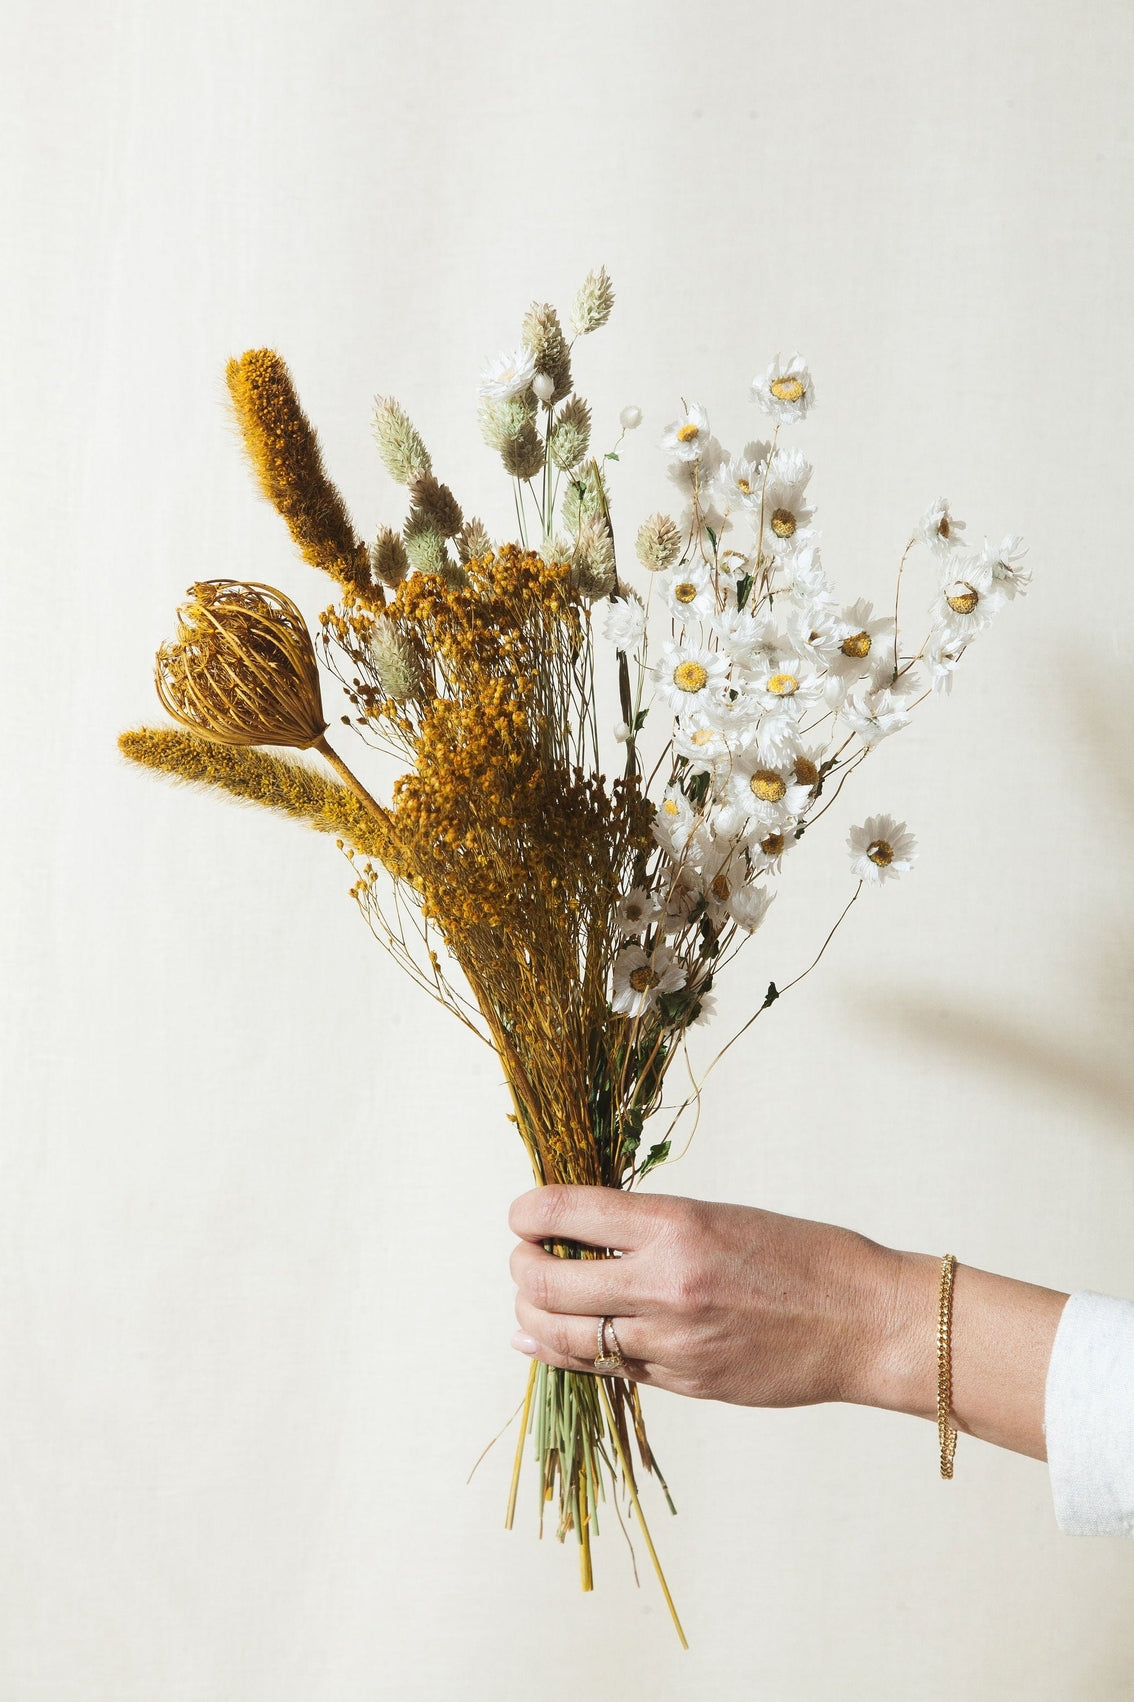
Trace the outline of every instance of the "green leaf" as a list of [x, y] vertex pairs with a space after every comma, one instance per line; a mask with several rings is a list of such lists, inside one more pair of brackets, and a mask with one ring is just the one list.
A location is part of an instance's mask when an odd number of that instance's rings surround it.
[[620, 456], [613, 452], [607, 452], [604, 456], [604, 460], [620, 461]]
[[774, 982], [770, 982], [761, 1009], [766, 1009], [777, 1000], [780, 995], [778, 990]]
[[638, 1173], [640, 1177], [645, 1175], [653, 1168], [665, 1162], [669, 1155], [671, 1144], [669, 1140], [664, 1140], [650, 1148], [646, 1158]]
[[718, 540], [716, 535], [711, 527], [706, 526], [706, 531], [711, 543], [715, 555], [718, 544]]
[[744, 608], [750, 594], [753, 583], [753, 575], [747, 573], [737, 583], [737, 602], [739, 610]]
[[633, 725], [633, 730], [635, 733], [643, 727], [649, 711], [647, 707], [639, 711], [635, 717]]

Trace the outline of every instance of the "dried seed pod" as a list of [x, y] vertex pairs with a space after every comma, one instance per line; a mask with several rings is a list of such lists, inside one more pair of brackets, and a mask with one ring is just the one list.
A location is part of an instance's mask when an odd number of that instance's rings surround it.
[[417, 572], [438, 574], [444, 571], [449, 562], [444, 538], [435, 525], [420, 510], [412, 509], [403, 530], [406, 551], [413, 567]]
[[299, 608], [281, 593], [265, 585], [218, 579], [190, 586], [190, 601], [180, 607], [178, 637], [158, 651], [155, 678], [159, 700], [179, 724], [217, 743], [242, 746], [272, 745], [308, 748], [320, 742], [327, 725], [322, 706], [317, 663], [310, 635]]
[[491, 541], [482, 521], [474, 517], [466, 521], [457, 535], [456, 542], [459, 558], [462, 564], [479, 559], [491, 553], [492, 549]]
[[671, 566], [678, 558], [681, 548], [681, 533], [672, 519], [660, 512], [646, 519], [639, 530], [636, 541], [636, 552], [640, 561], [650, 571], [661, 571]]
[[376, 400], [372, 426], [380, 455], [389, 473], [398, 483], [407, 484], [413, 479], [431, 472], [431, 459], [419, 434], [395, 398], [378, 396]]
[[463, 514], [450, 488], [439, 482], [432, 474], [426, 473], [411, 481], [409, 487], [411, 500], [415, 509], [445, 538], [454, 537], [459, 531], [463, 522]]
[[588, 334], [604, 325], [609, 318], [615, 299], [611, 281], [604, 266], [590, 272], [576, 295], [571, 314], [572, 328], [578, 336]]
[[399, 533], [387, 527], [381, 529], [370, 551], [371, 565], [374, 576], [384, 584], [395, 590], [401, 584], [409, 571], [410, 564], [405, 545]]
[[572, 389], [570, 353], [556, 310], [550, 303], [532, 303], [525, 316], [522, 327], [522, 341], [534, 357], [537, 371], [545, 374], [553, 380], [554, 387], [549, 400], [553, 403], [565, 398]]
[[550, 452], [553, 463], [564, 471], [571, 471], [586, 457], [589, 448], [591, 427], [591, 416], [589, 407], [585, 400], [576, 396], [565, 403], [552, 429], [550, 439]]
[[525, 396], [502, 399], [488, 399], [483, 402], [478, 412], [478, 423], [484, 440], [488, 447], [501, 452], [521, 434], [534, 417], [534, 410], [531, 400]]
[[511, 476], [524, 480], [534, 478], [542, 469], [544, 462], [544, 444], [536, 428], [529, 419], [518, 435], [504, 446], [501, 452], [504, 468]]

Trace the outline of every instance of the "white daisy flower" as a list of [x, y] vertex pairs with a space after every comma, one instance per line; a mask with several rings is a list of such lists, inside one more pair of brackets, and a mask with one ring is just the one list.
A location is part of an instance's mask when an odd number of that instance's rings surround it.
[[780, 873], [783, 856], [794, 848], [798, 842], [790, 830], [754, 822], [751, 836], [748, 842], [748, 847], [753, 876]]
[[689, 405], [685, 413], [665, 428], [660, 444], [676, 461], [690, 463], [701, 459], [711, 437], [707, 412], [701, 405], [693, 403]]
[[862, 880], [877, 885], [911, 869], [915, 860], [916, 841], [903, 822], [898, 822], [886, 815], [868, 817], [862, 826], [852, 826], [847, 842], [850, 851], [852, 870]]
[[655, 578], [671, 616], [680, 624], [693, 619], [710, 620], [717, 612], [717, 592], [710, 569], [703, 561], [694, 560], [660, 572]]
[[753, 399], [779, 424], [792, 423], [803, 418], [814, 403], [814, 391], [810, 372], [800, 356], [794, 353], [786, 362], [778, 354], [762, 376], [754, 379], [751, 388]]
[[762, 483], [762, 502], [764, 517], [763, 546], [779, 559], [811, 542], [814, 535], [812, 524], [814, 509], [806, 503], [805, 490], [813, 469], [797, 449], [776, 449], [766, 470], [766, 478]]
[[719, 694], [727, 678], [729, 661], [720, 652], [682, 642], [666, 644], [652, 672], [657, 691], [676, 714], [712, 700]]
[[838, 641], [833, 655], [828, 658], [828, 669], [834, 675], [849, 680], [863, 676], [877, 666], [880, 654], [887, 658], [892, 669], [894, 624], [893, 615], [872, 620], [872, 602], [860, 598], [854, 605], [843, 609], [840, 616]]
[[759, 463], [743, 456], [731, 458], [718, 469], [715, 478], [715, 492], [727, 508], [739, 509], [755, 515], [759, 513], [761, 483], [759, 475]]
[[888, 687], [872, 690], [867, 687], [860, 687], [849, 695], [840, 712], [843, 719], [868, 747], [873, 747], [886, 737], [905, 727], [910, 719], [907, 700]]
[[531, 388], [536, 373], [535, 358], [527, 348], [523, 347], [511, 353], [499, 355], [496, 359], [488, 362], [483, 370], [479, 387], [480, 396], [493, 400], [507, 400], [521, 395]]
[[603, 635], [617, 650], [629, 655], [636, 651], [643, 637], [646, 626], [646, 612], [636, 594], [632, 592], [628, 595], [606, 600], [603, 612]]
[[654, 838], [672, 860], [678, 862], [684, 858], [694, 836], [703, 823], [703, 817], [677, 787], [669, 787], [655, 813], [652, 828]]
[[965, 529], [965, 523], [957, 520], [951, 513], [949, 499], [941, 497], [922, 515], [916, 526], [916, 536], [937, 555], [946, 555], [963, 541], [958, 535]]
[[763, 921], [775, 895], [766, 887], [750, 883], [738, 888], [729, 898], [728, 911], [733, 921], [750, 933], [754, 933]]
[[732, 704], [716, 703], [694, 710], [674, 721], [673, 747], [676, 754], [688, 760], [693, 775], [705, 772], [716, 773], [730, 769], [741, 746], [750, 720], [745, 711], [737, 711]]
[[741, 610], [730, 605], [718, 614], [713, 624], [714, 631], [722, 648], [735, 663], [747, 668], [760, 669], [777, 661], [789, 648], [789, 642], [782, 631], [774, 625], [766, 613], [752, 613], [747, 609]]
[[966, 643], [988, 627], [1007, 599], [1004, 591], [993, 579], [992, 564], [981, 557], [970, 557], [960, 563], [956, 577], [946, 580], [930, 609], [935, 626]]
[[1009, 535], [1004, 538], [999, 545], [993, 545], [985, 539], [980, 559], [990, 567], [993, 585], [1009, 599], [1014, 599], [1017, 594], [1024, 594], [1032, 581], [1032, 571], [1021, 564], [1028, 548], [1021, 536]]
[[786, 624], [789, 643], [794, 652], [810, 661], [818, 668], [826, 668], [833, 653], [837, 653], [845, 632], [845, 622], [836, 608], [825, 602], [799, 604], [789, 612]]
[[951, 694], [954, 672], [964, 652], [965, 643], [954, 635], [938, 626], [931, 633], [926, 643], [924, 657], [929, 670], [933, 690], [940, 695]]
[[688, 1019], [687, 1026], [702, 1026], [711, 1020], [716, 1014], [717, 1008], [716, 995], [710, 991], [696, 993], [697, 1002], [694, 1007], [696, 1014]]
[[743, 845], [733, 834], [718, 835], [706, 849], [698, 871], [697, 893], [704, 901], [707, 912], [714, 923], [719, 923], [725, 913], [730, 896], [742, 886], [747, 877], [747, 867]]
[[731, 810], [730, 824], [735, 822], [735, 831], [750, 834], [756, 824], [780, 827], [794, 824], [811, 802], [813, 783], [803, 784], [796, 780], [794, 762], [777, 765], [753, 755], [737, 760], [728, 782], [727, 797]]
[[819, 551], [816, 545], [807, 545], [781, 561], [780, 565], [787, 577], [787, 594], [801, 605], [817, 606], [822, 605], [835, 606], [834, 589], [823, 568]]
[[698, 898], [696, 883], [687, 883], [684, 869], [673, 882], [666, 896], [665, 907], [659, 924], [660, 932], [669, 939], [681, 933], [689, 923], [689, 916]]
[[635, 887], [621, 899], [614, 909], [613, 919], [615, 925], [624, 936], [639, 936], [657, 921], [663, 912], [664, 906], [657, 894], [640, 887]]
[[613, 993], [611, 1005], [614, 1012], [637, 1018], [655, 1006], [661, 994], [678, 990], [686, 983], [686, 970], [667, 948], [658, 945], [649, 955], [640, 946], [627, 946], [618, 953], [613, 967]]
[[746, 682], [749, 693], [765, 712], [797, 718], [804, 709], [812, 707], [823, 696], [824, 676], [808, 658], [796, 655], [785, 648], [779, 655], [749, 667]]

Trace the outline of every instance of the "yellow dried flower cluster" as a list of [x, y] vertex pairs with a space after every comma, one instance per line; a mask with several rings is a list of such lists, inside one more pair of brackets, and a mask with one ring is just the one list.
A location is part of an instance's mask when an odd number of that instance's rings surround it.
[[[424, 919], [437, 927], [465, 974], [507, 1066], [537, 1171], [548, 1179], [607, 1181], [586, 1115], [596, 1042], [607, 1018], [612, 910], [635, 862], [649, 854], [651, 811], [634, 780], [607, 781], [584, 764], [576, 744], [589, 617], [566, 566], [509, 546], [469, 562], [463, 586], [421, 573], [407, 578], [386, 610], [375, 616], [353, 607], [324, 616], [324, 632], [359, 670], [356, 700], [372, 724], [412, 755], [414, 767], [395, 783], [385, 866], [418, 894]], [[413, 698], [395, 702], [382, 687], [380, 657], [396, 641], [431, 663], [432, 685]], [[357, 894], [364, 903], [378, 904], [378, 873], [361, 878]]]

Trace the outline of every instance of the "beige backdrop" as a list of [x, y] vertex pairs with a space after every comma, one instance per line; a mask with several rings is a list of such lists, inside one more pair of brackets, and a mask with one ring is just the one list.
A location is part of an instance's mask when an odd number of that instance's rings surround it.
[[403, 512], [368, 435], [375, 391], [403, 399], [463, 502], [506, 531], [508, 490], [474, 426], [481, 359], [511, 344], [529, 299], [568, 302], [587, 268], [604, 261], [619, 291], [612, 325], [577, 352], [602, 437], [631, 400], [646, 418], [617, 471], [615, 517], [626, 533], [667, 497], [657, 431], [692, 396], [734, 447], [756, 430], [746, 384], [777, 349], [806, 351], [820, 400], [807, 432], [829, 566], [847, 595], [884, 596], [910, 522], [943, 491], [979, 536], [1026, 533], [1037, 583], [967, 660], [954, 695], [881, 751], [793, 868], [770, 925], [732, 975], [717, 1036], [807, 959], [847, 890], [842, 832], [874, 808], [909, 819], [923, 852], [912, 878], [861, 903], [818, 973], [760, 1023], [713, 1076], [693, 1150], [658, 1186], [824, 1218], [1043, 1283], [1134, 1295], [1130, 692], [1131, 6], [1023, 0], [574, 4], [56, 2], [8, 9], [4, 455], [6, 781], [3, 1186], [0, 1195], [0, 1695], [8, 1702], [340, 1702], [567, 1698], [1115, 1702], [1134, 1691], [1134, 1546], [1059, 1536], [1042, 1465], [961, 1439], [955, 1483], [939, 1482], [931, 1427], [858, 1409], [764, 1413], [648, 1397], [649, 1422], [681, 1511], [654, 1524], [694, 1647], [681, 1655], [649, 1578], [637, 1593], [617, 1531], [602, 1536], [595, 1595], [579, 1595], [574, 1554], [536, 1541], [530, 1485], [514, 1533], [501, 1530], [510, 1442], [467, 1471], [518, 1400], [526, 1367], [512, 1351], [506, 1204], [527, 1182], [493, 1058], [400, 979], [357, 920], [332, 843], [126, 770], [113, 745], [118, 728], [154, 717], [149, 660], [191, 578], [233, 574], [281, 583], [313, 615], [329, 597], [253, 489], [225, 408], [224, 360], [254, 343], [284, 352], [357, 519], [367, 532]]

